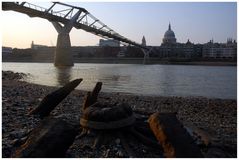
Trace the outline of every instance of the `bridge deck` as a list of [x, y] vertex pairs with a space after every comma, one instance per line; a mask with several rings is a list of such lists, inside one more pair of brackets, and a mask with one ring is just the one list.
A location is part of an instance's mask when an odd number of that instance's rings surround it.
[[[5, 11], [10, 10], [26, 14], [31, 17], [38, 17], [49, 20], [49, 21], [54, 22], [59, 22], [65, 24], [69, 22], [70, 20], [59, 15], [55, 15], [50, 12], [48, 12], [48, 10], [40, 7], [37, 9], [35, 9], [25, 6], [22, 4], [11, 2], [2, 2], [2, 9]], [[86, 25], [79, 22], [74, 22], [73, 25], [76, 29], [82, 29], [93, 34], [106, 38], [111, 38], [125, 43], [149, 50], [148, 49], [147, 47], [130, 40], [118, 34], [113, 34], [100, 29], [95, 28], [91, 25]], [[89, 11], [84, 10], [87, 12]]]

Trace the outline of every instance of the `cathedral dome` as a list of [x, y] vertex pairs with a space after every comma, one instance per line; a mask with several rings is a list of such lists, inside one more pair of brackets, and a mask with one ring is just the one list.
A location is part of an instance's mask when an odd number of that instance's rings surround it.
[[167, 31], [165, 32], [163, 40], [163, 43], [176, 43], [176, 40], [174, 32], [171, 30], [171, 26], [169, 23], [169, 27]]
[[175, 35], [173, 31], [171, 30], [167, 30], [164, 35], [164, 37], [169, 38], [175, 38]]

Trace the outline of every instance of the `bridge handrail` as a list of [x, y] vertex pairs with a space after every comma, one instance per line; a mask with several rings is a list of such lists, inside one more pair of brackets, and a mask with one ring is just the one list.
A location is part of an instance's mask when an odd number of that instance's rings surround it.
[[[77, 7], [62, 3], [58, 2], [53, 2], [53, 5], [47, 9], [43, 7], [32, 4], [28, 2], [24, 2], [20, 3], [16, 2], [9, 2], [7, 3], [12, 3], [19, 6], [24, 7], [44, 13], [49, 14], [50, 14], [57, 17], [67, 19], [71, 19], [71, 16], [73, 12], [73, 9], [78, 9], [83, 11], [81, 12], [86, 14], [78, 18], [79, 19], [74, 22], [76, 24], [81, 24], [83, 28], [84, 27], [89, 27], [87, 30], [88, 31], [99, 36], [101, 35], [105, 38], [106, 37], [114, 39], [119, 41], [122, 42], [137, 46], [141, 48], [146, 48], [147, 50], [147, 47], [141, 46], [142, 45], [125, 37], [116, 32], [112, 29], [106, 25], [87, 11], [87, 10], [83, 8]], [[57, 12], [53, 7], [57, 4], [64, 5], [72, 7], [70, 12], [63, 14], [58, 10]], [[87, 16], [89, 16], [93, 22], [89, 23], [88, 19], [87, 21]], [[89, 28], [92, 28], [92, 30], [90, 29]]]
[[38, 6], [34, 4], [32, 4], [28, 2], [23, 2], [20, 4], [16, 2], [16, 4], [29, 8], [44, 12], [46, 9], [47, 11], [47, 9], [40, 6]]
[[[108, 30], [102, 29], [102, 31], [107, 32], [110, 34], [115, 36], [126, 40], [129, 41], [136, 43], [137, 42], [132, 41], [128, 39], [123, 36], [122, 36], [106, 25], [91, 14], [87, 11], [88, 14], [87, 15], [91, 18], [95, 20], [98, 20], [98, 22], [96, 22], [103, 26], [105, 26], [106, 29], [108, 29]], [[49, 10], [45, 8], [34, 4], [32, 4], [28, 2], [23, 2], [20, 4], [16, 2], [16, 4], [21, 5], [28, 8], [34, 9], [39, 11], [44, 12], [48, 11]], [[61, 17], [67, 18], [70, 19], [70, 16], [69, 15], [65, 17], [65, 14], [63, 14], [59, 12], [55, 12], [51, 10], [52, 11], [47, 13], [49, 13], [56, 16]], [[79, 21], [81, 22], [77, 22], [88, 26], [91, 25], [86, 21]], [[100, 29], [100, 27], [95, 26], [97, 25], [92, 25], [92, 27], [96, 29]]]
[[[48, 9], [34, 4], [27, 2], [23, 2], [20, 4], [16, 2], [15, 1], [16, 4], [21, 5], [25, 7], [37, 10], [42, 12], [46, 12]], [[55, 11], [51, 12], [47, 12], [53, 15], [59, 16], [60, 17], [64, 17], [65, 15], [61, 13], [57, 12], [53, 12]], [[68, 16], [64, 18], [68, 18], [69, 17], [70, 19], [70, 16]]]

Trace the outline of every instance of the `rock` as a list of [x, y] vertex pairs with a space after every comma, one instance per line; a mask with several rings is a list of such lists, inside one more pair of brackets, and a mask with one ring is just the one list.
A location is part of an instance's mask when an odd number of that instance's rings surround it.
[[114, 146], [113, 148], [113, 152], [114, 150], [115, 152], [118, 151], [119, 148]]
[[116, 154], [118, 157], [123, 158], [124, 156], [123, 152], [122, 151], [118, 151]]
[[83, 145], [82, 148], [84, 150], [92, 150], [92, 147], [88, 145]]
[[226, 158], [227, 157], [225, 153], [222, 149], [218, 148], [210, 148], [206, 154], [206, 157], [209, 158]]
[[2, 127], [2, 133], [3, 135], [6, 131], [5, 127]]
[[105, 158], [109, 157], [110, 149], [108, 149], [104, 152], [103, 157]]
[[118, 137], [115, 141], [116, 144], [119, 145], [120, 145], [120, 139]]
[[9, 133], [9, 137], [14, 138], [20, 138], [24, 137], [27, 133], [27, 131], [23, 129], [22, 129], [18, 131], [15, 131], [15, 130]]
[[[234, 147], [230, 150], [218, 147], [225, 153], [227, 157], [231, 156], [235, 158], [237, 157], [237, 151], [235, 145], [237, 145], [237, 100], [229, 100], [211, 99], [200, 97], [169, 97], [153, 96], [148, 97], [140, 95], [135, 96], [131, 95], [108, 93], [101, 92], [99, 95], [99, 100], [107, 101], [113, 104], [116, 103], [121, 103], [125, 101], [130, 104], [135, 112], [143, 115], [147, 117], [154, 112], [178, 112], [177, 117], [183, 124], [189, 123], [213, 135], [213, 140], [211, 141], [224, 144]], [[9, 133], [15, 131], [25, 126], [29, 129], [35, 128], [39, 124], [40, 120], [38, 116], [26, 115], [28, 110], [36, 107], [45, 95], [57, 89], [56, 87], [45, 86], [37, 85], [20, 81], [9, 81], [6, 76], [2, 75], [2, 90], [2, 157], [10, 157], [11, 153], [16, 148], [9, 144], [13, 139], [20, 139], [14, 136], [10, 137]], [[68, 113], [72, 115], [71, 117], [78, 115], [78, 119], [82, 117], [82, 112], [79, 108], [81, 108], [86, 92], [75, 90], [63, 101], [68, 103], [62, 103], [53, 111], [56, 111], [56, 115], [60, 115], [62, 113]], [[103, 151], [109, 149], [108, 145], [97, 155], [94, 150], [89, 148], [88, 150], [84, 151], [81, 146], [84, 144], [91, 146], [91, 145], [85, 138], [75, 141], [75, 148], [71, 150], [75, 158], [98, 157], [102, 156]], [[142, 157], [159, 157], [162, 155], [153, 150], [146, 150], [147, 154], [144, 154], [142, 149], [139, 148], [136, 154], [141, 153]], [[122, 146], [117, 146], [115, 140], [113, 140], [113, 146], [111, 150], [115, 154], [120, 150]], [[210, 148], [211, 144], [210, 142], [208, 146], [200, 146], [203, 152], [206, 153], [208, 148]], [[13, 113], [12, 108], [14, 104], [18, 104], [18, 110]], [[94, 136], [87, 135], [87, 139], [93, 139]], [[170, 105], [163, 105], [166, 101], [170, 102]], [[61, 104], [72, 104], [64, 107], [65, 106]], [[131, 142], [131, 146], [136, 144]], [[140, 132], [145, 135], [145, 132]], [[127, 153], [123, 152], [127, 156]], [[25, 137], [24, 135], [21, 139]]]
[[8, 147], [4, 146], [2, 148], [2, 158], [7, 158], [11, 157], [11, 149], [10, 148], [12, 147]]
[[148, 152], [147, 151], [143, 149], [142, 151], [144, 154]]
[[10, 144], [10, 145], [15, 146], [18, 144], [19, 144], [19, 139], [15, 139], [11, 141]]
[[26, 136], [20, 139], [20, 144], [21, 144], [25, 143], [28, 137]]

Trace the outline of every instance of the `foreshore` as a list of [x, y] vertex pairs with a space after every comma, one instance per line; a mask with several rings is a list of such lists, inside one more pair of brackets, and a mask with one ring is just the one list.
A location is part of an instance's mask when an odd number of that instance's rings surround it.
[[[177, 112], [177, 118], [186, 126], [192, 126], [204, 131], [209, 135], [212, 144], [218, 144], [217, 150], [210, 154], [206, 150], [204, 154], [207, 157], [237, 157], [237, 100], [213, 99], [209, 99], [205, 97], [180, 97], [144, 96], [130, 95], [122, 93], [99, 93], [99, 101], [108, 101], [112, 103], [117, 102], [125, 102], [129, 104], [135, 113], [141, 114], [147, 116], [156, 112]], [[2, 157], [11, 157], [11, 155], [26, 139], [26, 135], [35, 127], [39, 124], [40, 120], [36, 117], [28, 115], [29, 111], [33, 108], [37, 107], [42, 99], [48, 94], [57, 89], [56, 87], [52, 87], [33, 84], [22, 81], [26, 75], [3, 71], [2, 74]], [[74, 90], [66, 99], [61, 102], [51, 114], [72, 121], [79, 121], [81, 114], [81, 109], [86, 91]], [[80, 152], [77, 142], [68, 150], [70, 157], [96, 157], [100, 157], [93, 152], [95, 151], [88, 151], [85, 153], [83, 148]], [[151, 154], [149, 155], [145, 154], [145, 157], [156, 157], [156, 155]]]

